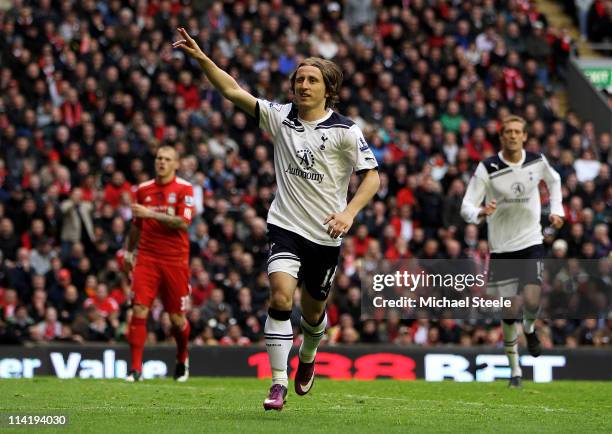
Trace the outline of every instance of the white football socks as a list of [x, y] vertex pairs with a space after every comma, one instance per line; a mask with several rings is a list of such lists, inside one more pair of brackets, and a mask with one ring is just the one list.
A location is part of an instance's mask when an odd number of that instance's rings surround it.
[[530, 310], [524, 307], [523, 312], [523, 327], [524, 333], [531, 334], [535, 332], [535, 323], [539, 312], [539, 308], [535, 311]]
[[327, 324], [327, 316], [325, 312], [322, 319], [316, 326], [311, 325], [301, 316], [301, 325], [303, 332], [303, 339], [299, 351], [299, 357], [302, 362], [308, 363], [312, 363], [315, 358], [318, 346], [324, 335]]
[[293, 343], [293, 331], [290, 320], [278, 320], [273, 318], [268, 315], [264, 329], [265, 342], [272, 372], [272, 383], [282, 385], [288, 387], [287, 365], [289, 353]]
[[517, 323], [508, 324], [502, 320], [502, 326], [505, 352], [509, 360], [509, 364], [511, 369], [511, 377], [522, 376], [522, 371], [519, 364], [518, 342]]

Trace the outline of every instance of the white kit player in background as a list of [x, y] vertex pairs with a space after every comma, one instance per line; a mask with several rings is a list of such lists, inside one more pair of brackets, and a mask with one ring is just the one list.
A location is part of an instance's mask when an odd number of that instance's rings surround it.
[[[299, 352], [299, 363], [295, 379], [295, 391], [299, 396], [308, 393], [313, 386], [316, 350], [325, 332], [327, 321], [325, 308], [338, 263], [342, 236], [347, 234], [356, 216], [375, 194], [380, 184], [376, 160], [357, 124], [332, 110], [342, 81], [342, 72], [334, 62], [318, 58], [309, 58], [302, 61], [290, 78], [294, 103], [283, 104], [257, 99], [240, 87], [232, 77], [220, 69], [202, 51], [184, 29], [177, 30], [182, 39], [173, 44], [173, 48], [180, 48], [198, 62], [211, 84], [226, 98], [258, 120], [259, 126], [269, 134], [274, 146], [274, 162], [277, 185], [277, 192], [267, 217], [270, 248], [268, 267], [271, 288], [270, 303], [264, 333], [272, 374], [272, 386], [263, 404], [266, 410], [283, 408], [288, 388], [287, 361], [294, 337], [290, 317], [295, 289], [301, 285], [302, 329], [304, 336]], [[352, 200], [347, 204], [348, 185], [353, 170], [362, 175], [362, 180]]]
[[[530, 354], [536, 357], [542, 352], [535, 328], [535, 321], [539, 310], [544, 249], [542, 244], [541, 209], [539, 186], [541, 179], [545, 182], [550, 194], [550, 208], [549, 221], [556, 230], [563, 225], [563, 211], [560, 175], [549, 165], [544, 155], [524, 151], [523, 146], [527, 140], [526, 121], [519, 116], [510, 116], [503, 120], [500, 138], [502, 149], [498, 154], [480, 162], [468, 186], [462, 205], [461, 213], [466, 222], [478, 224], [486, 220], [488, 224], [488, 238], [491, 255], [488, 289], [489, 295], [512, 296], [522, 290], [523, 300], [523, 328], [527, 341]], [[518, 342], [516, 322], [514, 317], [504, 318], [502, 325], [504, 337], [504, 346], [511, 369], [510, 387], [520, 387], [522, 374], [518, 361]], [[507, 261], [518, 259], [522, 261]]]

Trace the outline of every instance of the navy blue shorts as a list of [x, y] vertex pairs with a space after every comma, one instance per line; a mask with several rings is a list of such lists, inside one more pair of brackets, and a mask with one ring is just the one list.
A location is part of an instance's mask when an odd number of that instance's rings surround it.
[[329, 295], [339, 259], [340, 246], [328, 246], [317, 244], [293, 232], [268, 223], [268, 236], [270, 247], [267, 265], [269, 275], [275, 272], [286, 272], [298, 280], [298, 285], [303, 285], [310, 295], [316, 300], [325, 301]]
[[[526, 285], [530, 284], [537, 285], [541, 285], [543, 280], [544, 258], [544, 247], [541, 245], [535, 245], [519, 251], [499, 253], [491, 253], [489, 266], [488, 293], [492, 295], [496, 293], [506, 296], [515, 295]], [[508, 293], [510, 287], [514, 287], [515, 294]], [[505, 290], [495, 292], [495, 289], [508, 288]]]

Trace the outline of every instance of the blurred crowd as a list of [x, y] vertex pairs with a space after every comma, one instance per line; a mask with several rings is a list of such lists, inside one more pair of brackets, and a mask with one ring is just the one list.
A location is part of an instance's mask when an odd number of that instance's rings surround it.
[[[154, 177], [154, 154], [160, 143], [174, 146], [181, 154], [180, 176], [193, 183], [197, 213], [190, 230], [192, 303], [189, 315], [194, 345], [245, 345], [261, 342], [267, 306], [266, 243], [266, 214], [276, 191], [272, 145], [253, 120], [220, 96], [201, 75], [198, 65], [170, 47], [177, 26], [184, 26], [214, 61], [257, 97], [283, 102], [292, 99], [287, 76], [305, 56], [315, 55], [334, 60], [343, 68], [345, 78], [337, 110], [351, 117], [363, 130], [380, 166], [381, 188], [370, 205], [361, 213], [344, 245], [329, 310], [328, 343], [358, 343], [502, 345], [500, 325], [447, 320], [440, 321], [388, 319], [360, 321], [360, 271], [382, 259], [470, 257], [487, 261], [486, 228], [464, 224], [459, 211], [466, 185], [478, 162], [497, 151], [500, 120], [511, 113], [524, 116], [529, 122], [528, 151], [543, 152], [562, 177], [566, 224], [559, 232], [545, 229], [547, 253], [594, 260], [610, 255], [610, 219], [612, 199], [610, 133], [597, 134], [592, 123], [569, 112], [563, 117], [553, 87], [563, 83], [566, 63], [573, 44], [566, 30], [552, 28], [530, 0], [403, 0], [286, 1], [136, 0], [0, 0], [0, 342], [122, 342], [130, 312], [130, 280], [122, 271], [122, 250], [131, 218], [130, 204], [137, 184]], [[592, 320], [557, 320], [543, 326], [544, 346], [610, 345], [612, 320], [602, 316]], [[149, 343], [172, 341], [169, 318], [158, 301], [151, 310]], [[356, 192], [357, 175], [350, 182], [349, 194]], [[298, 294], [293, 322], [299, 325]], [[548, 213], [544, 191], [543, 218]]]
[[[597, 43], [607, 43], [612, 44], [612, 0], [564, 0], [563, 5], [564, 11], [573, 18], [579, 29], [581, 37], [585, 40]], [[609, 48], [605, 51], [610, 52], [612, 49]]]

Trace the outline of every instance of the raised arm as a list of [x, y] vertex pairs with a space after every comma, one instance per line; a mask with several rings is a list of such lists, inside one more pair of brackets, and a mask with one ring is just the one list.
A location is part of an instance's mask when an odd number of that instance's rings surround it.
[[218, 67], [201, 49], [183, 27], [177, 29], [182, 39], [173, 43], [173, 48], [180, 48], [188, 55], [197, 61], [208, 79], [215, 88], [226, 98], [242, 109], [251, 116], [255, 116], [257, 102], [256, 98], [240, 87], [233, 77]]

